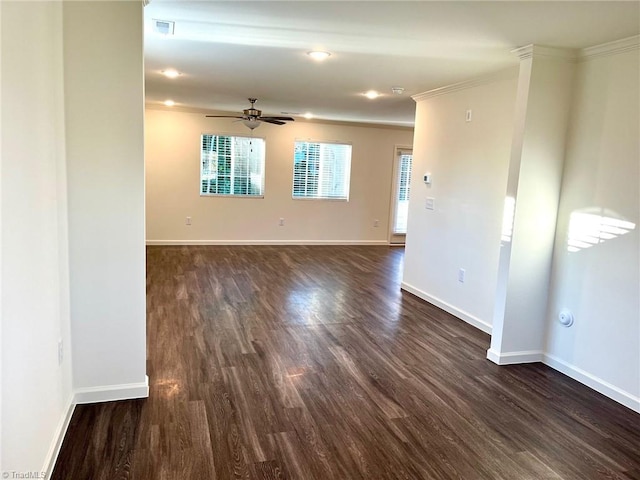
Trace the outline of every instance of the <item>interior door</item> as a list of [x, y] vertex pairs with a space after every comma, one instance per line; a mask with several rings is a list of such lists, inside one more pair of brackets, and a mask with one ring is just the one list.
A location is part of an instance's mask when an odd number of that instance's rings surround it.
[[412, 149], [408, 147], [396, 147], [393, 170], [393, 182], [391, 208], [390, 228], [389, 243], [393, 245], [404, 245], [406, 236], [409, 199], [411, 177], [412, 157]]

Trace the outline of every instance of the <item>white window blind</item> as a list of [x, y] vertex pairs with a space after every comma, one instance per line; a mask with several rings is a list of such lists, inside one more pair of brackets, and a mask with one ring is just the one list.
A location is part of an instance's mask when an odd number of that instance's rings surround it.
[[396, 213], [393, 231], [394, 234], [406, 234], [407, 228], [407, 223], [409, 200], [411, 176], [412, 164], [412, 153], [406, 152], [400, 152], [398, 167], [396, 191], [397, 191], [396, 208]]
[[264, 139], [248, 137], [204, 134], [201, 140], [201, 184], [200, 191], [201, 195], [264, 196], [264, 180], [265, 144]]
[[350, 167], [351, 159], [351, 145], [345, 144], [314, 142], [296, 141], [294, 151], [293, 188], [293, 198], [337, 199], [342, 200], [348, 200], [349, 194]]

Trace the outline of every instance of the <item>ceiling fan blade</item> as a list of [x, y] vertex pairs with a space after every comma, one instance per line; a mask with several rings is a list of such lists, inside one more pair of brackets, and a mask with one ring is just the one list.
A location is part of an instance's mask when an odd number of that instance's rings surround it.
[[272, 119], [270, 120], [289, 121], [294, 121], [295, 119], [291, 117], [285, 116], [264, 116], [260, 117], [261, 120]]
[[245, 117], [241, 116], [222, 115], [206, 115], [206, 117], [211, 118], [235, 118], [242, 119]]
[[283, 121], [278, 120], [267, 117], [263, 117], [258, 120], [265, 122], [266, 123], [267, 123], [279, 125], [284, 125], [287, 124]]

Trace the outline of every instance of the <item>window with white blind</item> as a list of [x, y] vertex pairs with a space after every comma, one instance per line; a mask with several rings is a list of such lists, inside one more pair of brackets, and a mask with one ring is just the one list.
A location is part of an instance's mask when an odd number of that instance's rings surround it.
[[240, 196], [247, 197], [263, 197], [264, 190], [265, 139], [249, 137], [203, 134], [201, 140], [201, 180], [200, 195], [209, 195]]
[[296, 141], [294, 151], [293, 188], [293, 198], [348, 200], [349, 194], [350, 166], [352, 145], [344, 144], [303, 141]]
[[396, 168], [396, 186], [395, 190], [396, 194], [395, 216], [393, 226], [393, 234], [406, 234], [407, 230], [407, 223], [409, 200], [411, 178], [412, 160], [412, 152], [399, 150]]

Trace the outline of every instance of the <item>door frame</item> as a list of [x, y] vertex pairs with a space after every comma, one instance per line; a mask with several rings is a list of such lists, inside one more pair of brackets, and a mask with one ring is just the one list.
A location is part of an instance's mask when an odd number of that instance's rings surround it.
[[399, 159], [401, 152], [409, 150], [413, 153], [413, 145], [394, 145], [394, 151], [392, 161], [391, 190], [389, 214], [388, 242], [390, 246], [404, 246], [405, 244], [406, 234], [397, 234], [393, 233], [393, 229], [396, 215], [396, 199], [398, 187], [397, 177], [398, 173]]

